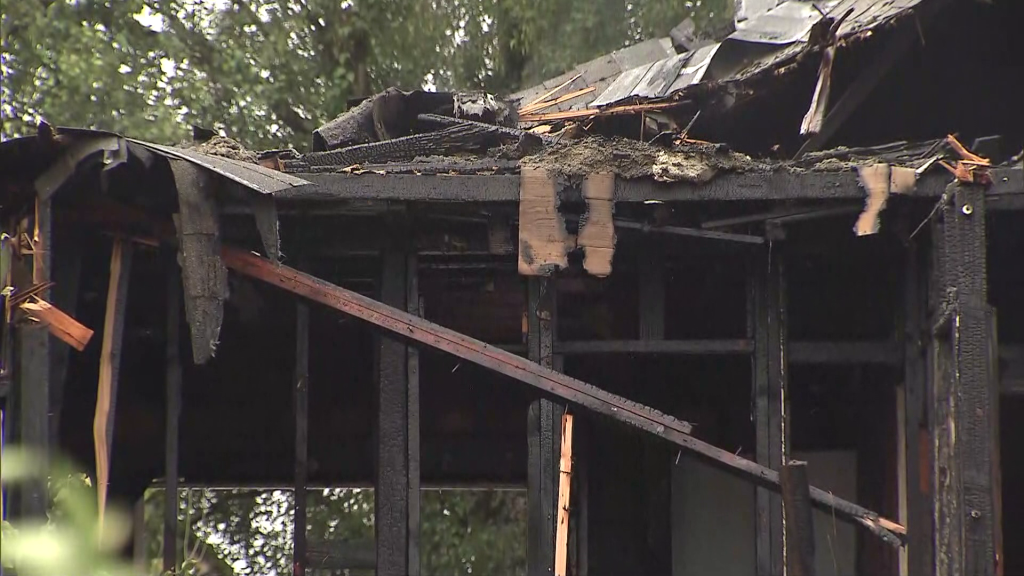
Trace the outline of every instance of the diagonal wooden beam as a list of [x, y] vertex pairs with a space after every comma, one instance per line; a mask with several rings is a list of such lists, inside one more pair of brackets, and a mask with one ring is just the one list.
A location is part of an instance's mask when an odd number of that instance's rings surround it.
[[103, 526], [109, 485], [111, 456], [122, 347], [122, 340], [126, 311], [132, 251], [132, 243], [115, 238], [112, 249], [100, 363], [99, 377], [93, 430], [96, 459], [99, 525]]
[[[353, 316], [399, 336], [453, 355], [510, 377], [576, 404], [661, 437], [760, 486], [780, 492], [780, 478], [777, 472], [692, 437], [690, 424], [539, 365], [513, 354], [286, 266], [274, 263], [253, 253], [223, 246], [221, 254], [224, 264], [233, 271], [265, 282]], [[902, 525], [880, 517], [876, 513], [816, 488], [810, 488], [811, 498], [815, 506], [846, 520], [860, 524], [893, 546], [900, 546], [906, 531]]]

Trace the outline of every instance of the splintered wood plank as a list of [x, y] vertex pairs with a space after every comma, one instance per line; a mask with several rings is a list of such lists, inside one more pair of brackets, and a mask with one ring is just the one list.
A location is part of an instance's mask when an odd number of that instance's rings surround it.
[[46, 326], [51, 334], [79, 351], [83, 350], [93, 335], [93, 331], [45, 300], [34, 296], [33, 301], [21, 304], [20, 308], [26, 312], [29, 316]]
[[[613, 394], [457, 332], [281, 264], [274, 263], [256, 254], [229, 247], [222, 247], [221, 256], [226, 266], [237, 273], [260, 280], [370, 323], [381, 329], [492, 370], [593, 411], [665, 439], [726, 470], [760, 486], [778, 492], [781, 486], [778, 472], [690, 436], [691, 424]], [[881, 517], [876, 513], [813, 486], [809, 492], [814, 505], [840, 518], [859, 524], [892, 546], [900, 546], [907, 529]]]
[[578, 73], [570, 79], [536, 98], [518, 110], [522, 114], [526, 110], [532, 107], [534, 107], [544, 102], [548, 98], [552, 96], [573, 83], [583, 75], [582, 73]]
[[541, 102], [519, 110], [520, 114], [528, 114], [554, 106], [593, 92], [597, 89], [593, 85], [564, 95], [549, 101]]
[[123, 332], [131, 262], [132, 246], [118, 238], [114, 238], [110, 262], [110, 277], [108, 286], [96, 405], [93, 430], [96, 460], [99, 524], [103, 526], [109, 483], [111, 452]]
[[554, 177], [542, 169], [522, 167], [521, 171], [519, 229], [519, 273], [528, 276], [542, 276], [547, 275], [559, 268], [567, 268], [568, 236], [563, 219], [558, 210], [558, 189]]
[[559, 466], [559, 479], [554, 571], [556, 576], [566, 576], [567, 571], [570, 491], [571, 485], [573, 421], [573, 414], [565, 413], [562, 418], [561, 452]]
[[581, 221], [581, 227], [576, 244], [584, 250], [584, 268], [594, 276], [605, 277], [611, 274], [615, 242], [613, 192], [614, 194], [615, 177], [613, 173], [596, 173], [590, 175], [584, 180], [582, 194], [587, 204], [587, 213]]

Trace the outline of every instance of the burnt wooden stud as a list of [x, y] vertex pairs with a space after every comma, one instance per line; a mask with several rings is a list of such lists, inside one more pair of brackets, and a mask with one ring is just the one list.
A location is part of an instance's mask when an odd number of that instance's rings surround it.
[[[71, 226], [58, 226], [55, 231], [52, 278], [55, 284], [52, 291], [55, 306], [73, 318], [77, 312], [82, 265], [82, 251], [80, 234]], [[72, 353], [70, 346], [57, 345], [53, 350], [51, 356], [51, 379], [50, 400], [51, 406], [50, 441], [56, 444], [59, 440], [60, 424], [64, 395], [67, 385], [68, 364]]]
[[[530, 404], [528, 415], [528, 475], [527, 486], [528, 510], [527, 576], [550, 576], [553, 572], [555, 557], [554, 551], [557, 495], [557, 469], [560, 429], [559, 422], [564, 409], [548, 399], [539, 399]], [[529, 277], [527, 281], [527, 338], [528, 356], [530, 360], [547, 368], [552, 368], [554, 363], [554, 329], [555, 303], [554, 280], [546, 277]]]
[[[376, 562], [378, 576], [408, 576], [409, 568], [410, 475], [409, 462], [409, 422], [408, 355], [405, 343], [389, 335], [381, 335], [379, 339], [378, 362], [378, 395], [377, 456], [375, 502]], [[408, 282], [408, 267], [407, 254], [401, 246], [391, 245], [384, 250], [381, 261], [380, 301], [403, 311], [407, 310]]]
[[102, 344], [100, 358], [99, 377], [93, 431], [96, 461], [99, 525], [103, 527], [110, 477], [110, 468], [119, 381], [124, 325], [127, 312], [127, 302], [130, 279], [133, 245], [116, 237], [112, 245]]
[[[644, 558], [643, 571], [653, 573], [671, 572], [671, 482], [664, 481], [671, 475], [671, 456], [664, 450], [665, 446], [655, 438], [646, 435], [642, 440], [644, 489], [641, 491], [646, 533], [644, 538], [647, 548]], [[649, 240], [642, 244], [637, 262], [639, 338], [641, 342], [653, 344], [664, 342], [666, 321], [666, 287], [664, 255], [655, 241]]]
[[178, 268], [175, 264], [168, 273], [167, 296], [166, 357], [165, 480], [165, 500], [163, 524], [163, 571], [174, 571], [178, 566], [177, 533], [178, 519], [179, 454], [179, 432], [182, 386], [182, 372], [180, 346], [180, 337], [182, 298], [182, 282]]
[[[409, 576], [421, 576], [420, 552], [420, 503], [421, 499], [420, 458], [420, 369], [419, 352], [415, 347], [407, 346], [408, 422], [408, 477], [409, 519], [408, 572]], [[419, 292], [417, 256], [409, 253], [406, 264], [407, 276], [407, 312], [421, 318], [424, 314], [421, 296]]]
[[293, 539], [293, 572], [295, 576], [304, 576], [308, 565], [307, 548], [307, 493], [306, 486], [308, 482], [308, 436], [309, 418], [308, 403], [309, 375], [309, 305], [299, 300], [296, 304], [296, 349], [294, 383], [295, 423], [295, 468], [294, 503], [295, 509]]
[[[786, 364], [785, 292], [781, 256], [777, 247], [771, 245], [754, 259], [749, 291], [751, 321], [747, 323], [754, 337], [753, 378], [753, 400], [757, 464], [777, 471], [784, 460], [785, 423], [783, 419], [783, 408], [788, 370]], [[778, 495], [759, 487], [755, 499], [755, 537], [757, 576], [768, 576], [783, 573], [783, 535], [782, 502]]]
[[[17, 406], [16, 423], [18, 431], [16, 439], [22, 446], [37, 451], [48, 460], [50, 448], [50, 367], [51, 341], [47, 326], [26, 323], [19, 326], [15, 335], [16, 349], [15, 376], [17, 384], [16, 397]], [[36, 204], [34, 245], [31, 260], [31, 286], [50, 281], [52, 254], [51, 250], [52, 226], [50, 201], [39, 199]], [[23, 517], [41, 518], [45, 516], [47, 505], [47, 492], [45, 481], [32, 480], [23, 484], [13, 491], [14, 509]], [[50, 298], [48, 289], [38, 294], [44, 301]]]
[[942, 223], [934, 229], [933, 244], [940, 271], [941, 284], [935, 291], [939, 296], [932, 320], [932, 388], [934, 412], [934, 573], [938, 576], [965, 574], [984, 576], [995, 575], [997, 568], [998, 516], [996, 509], [999, 470], [994, 466], [993, 455], [998, 448], [997, 431], [994, 424], [998, 410], [998, 382], [995, 376], [992, 329], [994, 313], [987, 300], [987, 282], [985, 189], [952, 184], [942, 209]]
[[926, 269], [922, 251], [917, 243], [911, 243], [907, 250], [905, 264], [903, 328], [904, 351], [905, 429], [905, 443], [908, 538], [907, 559], [909, 576], [924, 576], [931, 573], [932, 521], [930, 486], [931, 453], [928, 428], [927, 389], [925, 330], [927, 310], [927, 284], [924, 274]]
[[812, 514], [806, 462], [791, 461], [781, 467], [780, 475], [782, 496], [786, 517], [785, 527], [786, 549], [786, 574], [793, 576], [814, 576], [815, 537], [812, 521]]
[[[265, 282], [370, 323], [386, 332], [456, 356], [618, 421], [663, 438], [693, 453], [702, 460], [774, 492], [781, 489], [778, 472], [697, 439], [690, 435], [693, 425], [544, 367], [511, 353], [412, 315], [404, 310], [396, 308], [243, 250], [222, 246], [221, 255], [226, 265], [233, 271]], [[900, 546], [906, 533], [904, 526], [880, 517], [876, 513], [812, 486], [810, 493], [815, 506], [845, 520], [858, 524], [892, 546]]]

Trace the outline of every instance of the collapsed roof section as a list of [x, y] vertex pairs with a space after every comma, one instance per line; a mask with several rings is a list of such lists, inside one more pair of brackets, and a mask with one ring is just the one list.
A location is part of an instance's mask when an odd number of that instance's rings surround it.
[[[850, 41], [869, 36], [872, 30], [908, 14], [923, 0], [827, 0], [823, 2], [810, 2], [803, 0], [738, 0], [736, 29], [719, 43], [695, 38], [692, 23], [686, 21], [674, 30], [671, 38], [653, 40], [592, 60], [561, 76], [515, 94], [511, 97], [526, 104], [558, 87], [571, 96], [526, 116], [522, 119], [550, 120], [561, 118], [581, 118], [624, 103], [641, 104], [667, 100], [685, 100], [699, 92], [699, 87], [717, 91], [742, 82], [766, 71], [779, 72], [799, 57], [817, 51], [830, 42], [841, 46]], [[630, 60], [634, 65], [626, 67], [621, 64]]]

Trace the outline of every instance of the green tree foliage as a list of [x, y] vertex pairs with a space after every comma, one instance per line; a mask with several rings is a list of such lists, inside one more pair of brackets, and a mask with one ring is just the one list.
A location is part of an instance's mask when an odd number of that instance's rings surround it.
[[[184, 552], [185, 562], [190, 574], [210, 576], [290, 574], [293, 560], [294, 500], [290, 491], [228, 490], [184, 490], [178, 500], [179, 522], [178, 549]], [[525, 574], [526, 544], [526, 497], [523, 491], [497, 490], [423, 490], [421, 502], [421, 543], [422, 573], [428, 576], [456, 576], [472, 574], [498, 574], [513, 576]], [[308, 498], [307, 538], [310, 543], [350, 542], [372, 543], [374, 535], [374, 498], [372, 489], [322, 489], [310, 491]], [[164, 490], [150, 490], [146, 496], [147, 555], [151, 574], [159, 574], [161, 563]], [[373, 576], [352, 570], [348, 576]]]
[[373, 93], [389, 86], [482, 89], [504, 93], [542, 81], [593, 57], [643, 39], [662, 36], [684, 17], [693, 16], [698, 23], [727, 18], [732, 0], [545, 0], [122, 0], [22, 0], [5, 2], [0, 25], [3, 82], [0, 91], [1, 135], [8, 137], [29, 133], [39, 116], [57, 124], [106, 128], [154, 141], [174, 143], [186, 138], [189, 123], [217, 128], [255, 148], [305, 145], [313, 128], [346, 109], [348, 98]]

